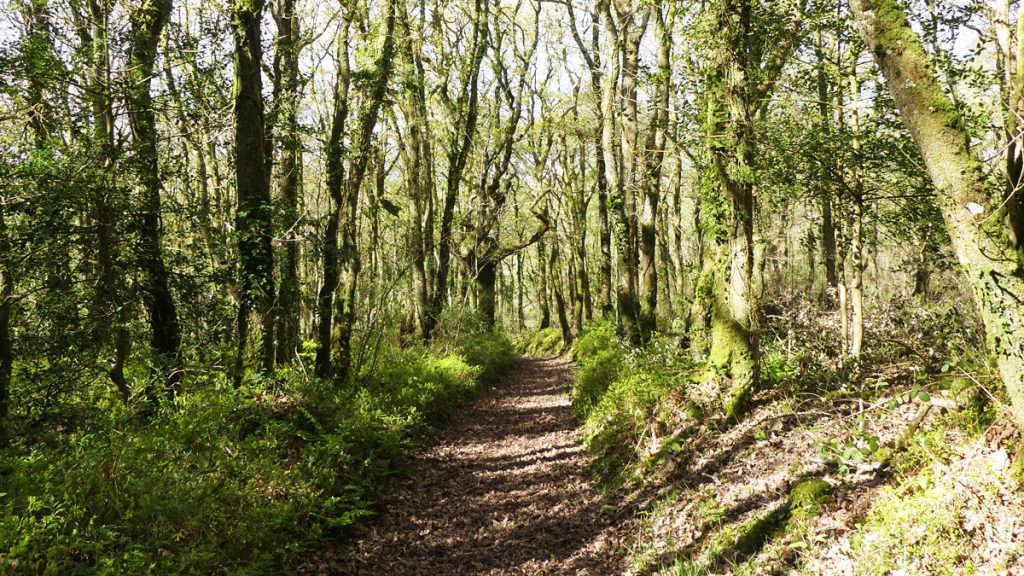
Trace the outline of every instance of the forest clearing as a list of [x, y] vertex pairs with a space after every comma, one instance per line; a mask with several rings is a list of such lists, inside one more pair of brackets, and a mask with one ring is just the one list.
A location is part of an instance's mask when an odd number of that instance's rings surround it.
[[0, 0], [0, 574], [719, 575], [1024, 575], [1024, 7], [1006, 0]]

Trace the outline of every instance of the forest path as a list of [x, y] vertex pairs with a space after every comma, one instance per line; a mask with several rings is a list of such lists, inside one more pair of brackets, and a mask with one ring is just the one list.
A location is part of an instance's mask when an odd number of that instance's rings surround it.
[[523, 358], [492, 392], [471, 403], [453, 422], [439, 430], [433, 444], [411, 457], [408, 471], [390, 483], [381, 515], [366, 521], [364, 532], [343, 546], [330, 552], [328, 562], [334, 574], [386, 576], [441, 575], [610, 575], [622, 573], [620, 544], [624, 528], [614, 517], [614, 510], [606, 507], [593, 480], [568, 397], [572, 376], [571, 363], [559, 358]]

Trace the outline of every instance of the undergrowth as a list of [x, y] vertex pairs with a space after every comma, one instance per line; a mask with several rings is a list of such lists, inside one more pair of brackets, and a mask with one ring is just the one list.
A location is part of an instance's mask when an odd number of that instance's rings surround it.
[[[594, 454], [594, 468], [607, 491], [627, 488], [625, 498], [642, 502], [639, 537], [630, 545], [634, 574], [744, 574], [796, 569], [809, 574], [827, 567], [828, 573], [887, 574], [906, 568], [920, 574], [1012, 573], [1024, 556], [1024, 547], [1014, 542], [1018, 521], [999, 517], [1023, 506], [1011, 487], [1019, 485], [1005, 452], [983, 438], [999, 427], [1001, 394], [974, 318], [950, 301], [911, 306], [904, 302], [890, 302], [867, 325], [866, 349], [858, 362], [844, 356], [834, 313], [790, 303], [766, 322], [760, 360], [761, 386], [755, 393], [755, 421], [724, 421], [707, 393], [699, 364], [685, 347], [667, 337], [658, 337], [640, 350], [621, 345], [611, 321], [591, 323], [574, 345], [575, 379], [572, 398], [587, 448]], [[835, 534], [824, 531], [818, 517], [837, 508], [849, 509], [857, 498], [867, 498], [863, 519], [853, 525], [840, 556], [848, 558], [853, 572], [843, 572], [834, 555]], [[980, 442], [978, 466], [964, 457], [964, 447]], [[744, 476], [763, 468], [764, 477]], [[749, 463], [768, 460], [761, 468]]]
[[642, 351], [627, 352], [617, 340], [612, 321], [600, 321], [589, 325], [574, 345], [573, 356], [577, 363], [576, 377], [572, 393], [573, 406], [581, 422], [586, 447], [597, 455], [594, 466], [606, 488], [613, 489], [623, 485], [640, 474], [646, 464], [677, 448], [695, 407], [678, 401], [680, 397], [672, 392], [682, 390], [693, 373], [693, 365], [687, 358], [675, 352], [675, 344], [666, 337], [652, 342]]
[[549, 327], [529, 333], [522, 338], [520, 342], [519, 347], [523, 353], [532, 356], [552, 356], [560, 354], [565, 351], [565, 345], [562, 333], [559, 328]]
[[450, 418], [464, 401], [511, 366], [517, 357], [507, 337], [474, 329], [441, 331], [434, 349], [383, 347], [372, 369], [364, 369], [353, 383], [345, 385], [305, 377], [298, 371], [280, 372], [274, 382], [251, 380], [236, 391], [224, 375], [207, 375], [147, 421], [113, 400], [98, 409], [90, 426], [70, 431], [54, 428], [1, 452], [0, 475], [0, 572], [23, 574], [250, 574], [286, 570], [318, 542], [373, 513], [381, 478], [395, 470], [395, 461], [429, 425]]

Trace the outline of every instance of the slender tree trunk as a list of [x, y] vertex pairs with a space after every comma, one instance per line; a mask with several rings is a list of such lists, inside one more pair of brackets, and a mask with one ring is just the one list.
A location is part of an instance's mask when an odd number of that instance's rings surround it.
[[[831, 293], [837, 289], [836, 260], [836, 242], [832, 211], [832, 194], [828, 185], [828, 180], [823, 175], [818, 178], [819, 193], [822, 213], [821, 236], [826, 283], [825, 290], [827, 304], [831, 299]], [[831, 131], [832, 119], [825, 56], [820, 33], [815, 51], [817, 63], [816, 79], [818, 98], [820, 130], [827, 140]]]
[[97, 299], [99, 318], [106, 318], [113, 337], [113, 353], [108, 374], [124, 401], [128, 400], [131, 392], [124, 374], [124, 365], [130, 353], [131, 338], [128, 326], [130, 315], [123, 275], [119, 265], [116, 224], [119, 209], [115, 188], [109, 180], [116, 161], [114, 117], [110, 89], [110, 64], [108, 44], [108, 19], [111, 8], [108, 0], [89, 0], [90, 29], [87, 35], [87, 45], [90, 61], [90, 96], [93, 119], [93, 131], [96, 165], [100, 172], [101, 183], [96, 187], [94, 203], [96, 238], [96, 254], [99, 276]]
[[671, 45], [671, 35], [670, 24], [663, 8], [659, 6], [653, 8], [658, 49], [656, 94], [649, 135], [646, 147], [643, 204], [640, 226], [639, 259], [639, 272], [641, 307], [640, 325], [642, 339], [647, 340], [657, 327], [658, 284], [657, 261], [657, 234], [662, 172], [668, 120]]
[[548, 275], [547, 271], [548, 265], [546, 243], [543, 241], [537, 243], [537, 267], [538, 271], [537, 298], [540, 316], [539, 329], [543, 330], [550, 327], [550, 311], [548, 297]]
[[[631, 182], [625, 180], [626, 175], [633, 176], [625, 167], [625, 155], [636, 150], [623, 151], [623, 144], [632, 146], [633, 142], [629, 137], [617, 138], [617, 119], [626, 131], [629, 125], [628, 113], [616, 115], [617, 94], [627, 98], [629, 94], [635, 93], [635, 74], [631, 86], [619, 87], [620, 61], [626, 61], [622, 66], [623, 83], [627, 82], [626, 69], [632, 67], [626, 54], [629, 38], [617, 28], [610, 6], [604, 1], [603, 9], [608, 48], [608, 70], [603, 77], [602, 98], [603, 124], [602, 141], [609, 192], [608, 203], [610, 212], [614, 220], [613, 235], [616, 245], [619, 282], [617, 287], [618, 321], [618, 330], [627, 341], [635, 345], [640, 343], [639, 318], [639, 303], [636, 290], [635, 235], [629, 198], [633, 195]], [[631, 20], [633, 14], [629, 14], [626, 20]]]
[[448, 287], [451, 262], [452, 238], [455, 205], [457, 200], [463, 174], [473, 142], [478, 115], [479, 85], [479, 75], [483, 56], [487, 52], [489, 0], [475, 0], [475, 10], [473, 26], [473, 39], [469, 58], [462, 72], [463, 86], [457, 105], [459, 116], [456, 120], [458, 128], [453, 134], [448, 159], [447, 184], [442, 213], [438, 251], [438, 265], [431, 305], [431, 312], [428, 319], [431, 332], [448, 297]]
[[593, 142], [596, 159], [596, 180], [599, 224], [598, 235], [600, 254], [598, 268], [599, 283], [598, 292], [599, 304], [602, 316], [609, 316], [615, 312], [611, 294], [612, 288], [612, 268], [611, 231], [609, 221], [609, 184], [607, 175], [606, 152], [604, 146], [605, 115], [613, 112], [603, 108], [604, 79], [601, 67], [600, 34], [601, 26], [598, 25], [605, 0], [601, 0], [595, 4], [595, 10], [591, 13], [592, 19], [590, 46], [588, 47], [579, 33], [572, 2], [565, 5], [569, 13], [570, 30], [577, 45], [588, 66], [590, 74], [590, 86], [595, 104], [595, 129], [593, 133]]
[[859, 103], [860, 87], [857, 75], [857, 62], [860, 50], [853, 49], [851, 56], [851, 68], [849, 77], [851, 94], [851, 123], [853, 158], [851, 173], [852, 177], [851, 228], [851, 244], [850, 251], [851, 267], [850, 294], [852, 315], [850, 353], [854, 359], [860, 359], [863, 344], [864, 317], [863, 304], [863, 275], [865, 267], [864, 247], [864, 206], [865, 202], [863, 178], [861, 174], [861, 161], [860, 116]]
[[301, 289], [299, 277], [299, 237], [296, 232], [299, 225], [299, 205], [301, 194], [302, 145], [298, 121], [299, 97], [299, 53], [301, 48], [299, 26], [294, 0], [279, 0], [275, 14], [278, 31], [276, 47], [280, 87], [281, 145], [282, 149], [278, 169], [278, 187], [281, 199], [281, 222], [285, 240], [280, 273], [277, 313], [277, 342], [276, 359], [278, 364], [286, 364], [292, 361], [298, 353], [300, 341], [300, 323]]
[[[133, 77], [129, 85], [129, 118], [136, 145], [139, 178], [143, 188], [143, 212], [139, 227], [141, 239], [140, 254], [145, 298], [144, 303], [148, 309], [152, 348], [163, 372], [166, 391], [172, 397], [176, 394], [181, 378], [179, 351], [181, 340], [177, 309], [169, 285], [169, 273], [162, 254], [162, 233], [160, 224], [162, 179], [158, 164], [156, 116], [152, 106], [151, 84], [155, 71], [157, 48], [172, 7], [172, 0], [154, 0], [144, 4], [132, 14], [132, 41], [128, 64]], [[147, 390], [149, 398], [154, 404], [158, 401], [155, 391]]]
[[9, 440], [8, 424], [10, 409], [10, 397], [14, 355], [11, 324], [15, 283], [12, 256], [12, 249], [6, 219], [6, 215], [9, 210], [6, 198], [0, 198], [0, 447], [6, 446]]
[[388, 4], [383, 45], [369, 92], [366, 96], [359, 119], [359, 131], [355, 149], [355, 156], [351, 162], [342, 205], [343, 211], [340, 227], [341, 242], [339, 253], [339, 260], [342, 282], [336, 305], [337, 316], [339, 321], [338, 360], [337, 374], [339, 382], [346, 382], [351, 369], [351, 340], [356, 318], [356, 299], [361, 263], [357, 240], [358, 212], [360, 190], [370, 161], [376, 149], [372, 143], [373, 134], [386, 93], [391, 74], [395, 47], [396, 0], [391, 0]]
[[234, 95], [237, 199], [236, 225], [240, 265], [240, 302], [237, 323], [238, 335], [234, 376], [236, 385], [240, 384], [244, 375], [244, 359], [252, 318], [261, 330], [259, 349], [260, 371], [266, 375], [272, 372], [274, 365], [274, 269], [271, 239], [273, 234], [272, 209], [267, 171], [265, 122], [262, 88], [262, 71], [261, 22], [265, 0], [237, 0], [233, 5], [233, 27], [235, 43], [235, 78]]
[[557, 242], [552, 242], [548, 265], [549, 269], [552, 287], [552, 291], [555, 302], [558, 321], [563, 340], [563, 345], [567, 347], [573, 342], [573, 336], [568, 316], [566, 304], [562, 286], [560, 267], [560, 254], [559, 247]]
[[516, 282], [515, 286], [516, 294], [516, 300], [517, 312], [516, 310], [518, 333], [524, 332], [526, 328], [525, 317], [525, 291], [524, 264], [525, 252], [520, 252], [516, 254]]
[[410, 151], [407, 184], [409, 192], [408, 202], [411, 270], [416, 335], [424, 339], [428, 333], [429, 291], [426, 262], [428, 253], [424, 230], [424, 219], [428, 198], [433, 195], [431, 159], [429, 151], [429, 133], [426, 128], [427, 112], [425, 85], [422, 63], [412, 48], [412, 30], [405, 2], [401, 0], [399, 8], [402, 53], [412, 69], [406, 92], [409, 144]]
[[317, 299], [318, 343], [315, 361], [315, 374], [321, 378], [329, 378], [333, 372], [332, 354], [333, 350], [332, 327], [334, 307], [334, 298], [339, 282], [338, 230], [342, 210], [345, 169], [343, 161], [343, 139], [348, 113], [348, 104], [350, 85], [349, 31], [351, 26], [351, 15], [346, 14], [337, 41], [337, 63], [331, 129], [326, 151], [326, 188], [331, 201], [324, 237], [323, 262], [323, 281]]

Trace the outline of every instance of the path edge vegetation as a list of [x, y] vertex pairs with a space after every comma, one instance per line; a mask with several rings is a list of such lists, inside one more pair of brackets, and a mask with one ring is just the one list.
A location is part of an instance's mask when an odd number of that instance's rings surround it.
[[[137, 412], [111, 405], [92, 415], [81, 429], [43, 433], [31, 444], [7, 451], [0, 467], [4, 480], [0, 494], [0, 540], [9, 543], [0, 554], [0, 568], [26, 574], [63, 574], [78, 570], [124, 574], [207, 573], [260, 573], [294, 570], [327, 544], [345, 536], [357, 521], [374, 514], [386, 477], [401, 470], [400, 460], [432, 427], [454, 417], [462, 405], [489, 387], [514, 366], [518, 356], [507, 337], [448, 316], [437, 325], [437, 337], [430, 347], [385, 347], [346, 387], [293, 370], [278, 370], [273, 381], [250, 377], [237, 388], [227, 374], [209, 375], [200, 387], [182, 392], [142, 422]], [[315, 357], [315, 344], [307, 341], [301, 354], [308, 364]]]

